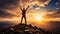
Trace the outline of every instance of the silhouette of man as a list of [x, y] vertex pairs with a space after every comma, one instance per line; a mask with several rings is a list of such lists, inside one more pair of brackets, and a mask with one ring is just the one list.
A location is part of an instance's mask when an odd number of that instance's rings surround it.
[[25, 20], [25, 24], [27, 24], [26, 17], [26, 12], [29, 7], [29, 5], [26, 9], [24, 8], [22, 9], [19, 5], [20, 10], [21, 8], [22, 13], [21, 24], [23, 20], [24, 17]]

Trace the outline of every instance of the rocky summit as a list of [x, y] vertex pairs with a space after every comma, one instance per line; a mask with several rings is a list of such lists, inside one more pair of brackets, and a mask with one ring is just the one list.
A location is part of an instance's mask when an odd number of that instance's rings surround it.
[[0, 31], [0, 34], [55, 34], [57, 33], [53, 33], [49, 31], [47, 31], [41, 28], [35, 27], [37, 26], [32, 26], [31, 24], [27, 25], [29, 24], [20, 24], [22, 23], [19, 24], [11, 27], [10, 25], [8, 28], [7, 28]]

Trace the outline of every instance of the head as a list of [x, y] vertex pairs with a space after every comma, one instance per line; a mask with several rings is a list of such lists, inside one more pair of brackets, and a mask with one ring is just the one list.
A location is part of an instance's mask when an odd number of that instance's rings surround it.
[[25, 10], [25, 8], [22, 9]]

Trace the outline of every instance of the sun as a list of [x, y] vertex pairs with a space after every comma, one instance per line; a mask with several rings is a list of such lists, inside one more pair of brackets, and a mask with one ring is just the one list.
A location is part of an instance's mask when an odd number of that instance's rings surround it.
[[35, 18], [37, 21], [41, 21], [42, 20], [42, 16], [38, 15], [36, 15]]
[[42, 20], [41, 16], [37, 16], [35, 17], [37, 21], [38, 21]]

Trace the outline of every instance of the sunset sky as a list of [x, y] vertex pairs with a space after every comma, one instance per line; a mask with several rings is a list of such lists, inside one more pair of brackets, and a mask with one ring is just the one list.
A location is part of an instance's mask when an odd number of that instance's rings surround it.
[[[16, 23], [20, 23], [21, 17], [22, 17], [22, 12], [21, 9], [17, 5], [20, 5], [22, 9], [23, 7], [26, 8], [29, 5], [29, 7], [28, 10], [26, 11], [27, 22], [30, 24], [30, 23], [37, 26], [37, 27], [42, 27], [42, 28], [52, 28], [52, 27], [55, 27], [55, 24], [53, 25], [51, 23], [46, 23], [46, 22], [50, 22], [50, 21], [57, 21], [60, 22], [60, 0], [0, 0], [0, 22], [2, 22], [2, 21], [5, 22], [5, 21], [9, 21], [10, 22], [10, 21], [13, 21], [16, 24]], [[11, 22], [12, 23], [12, 22]], [[50, 25], [49, 24], [50, 24]], [[57, 26], [56, 27], [57, 27]]]

